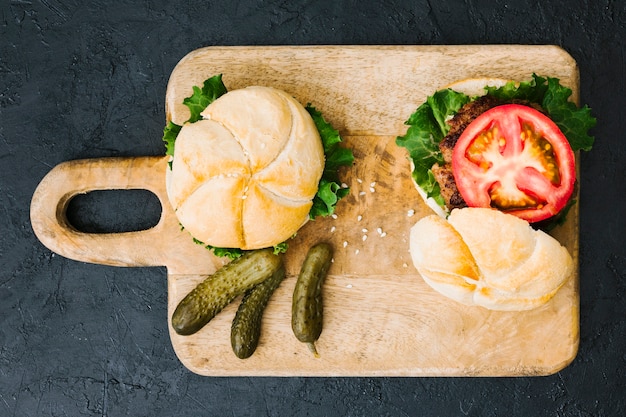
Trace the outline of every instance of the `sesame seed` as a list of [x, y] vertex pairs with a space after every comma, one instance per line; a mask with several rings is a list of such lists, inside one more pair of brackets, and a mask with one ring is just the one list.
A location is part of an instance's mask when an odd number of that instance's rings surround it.
[[355, 255], [358, 255], [360, 251], [361, 250], [357, 249], [355, 251]]
[[380, 235], [380, 237], [384, 237], [388, 234], [386, 232], [382, 232]]
[[368, 237], [367, 235], [363, 235], [362, 238], [363, 241], [366, 241]]
[[367, 195], [366, 194], [366, 192], [364, 191], [362, 191], [358, 194], [361, 196]]
[[331, 233], [334, 233], [336, 231], [336, 227], [334, 226], [332, 226], [330, 230]]
[[408, 217], [412, 217], [415, 213], [415, 210], [411, 209], [409, 211], [408, 209], [407, 215]]
[[375, 187], [376, 186], [376, 182], [371, 182], [370, 185], [370, 187]]
[[352, 284], [348, 284], [347, 286], [346, 284], [346, 288], [351, 289], [353, 287]]
[[357, 182], [360, 184], [363, 182], [362, 179], [357, 178]]
[[341, 184], [341, 188], [347, 188], [349, 187], [347, 183], [345, 183], [345, 182]]
[[337, 219], [339, 217], [335, 214], [333, 214], [330, 216], [334, 219]]
[[362, 215], [358, 215], [357, 217], [357, 221], [359, 221], [359, 223], [362, 219]]
[[367, 233], [368, 231], [368, 229], [364, 228], [362, 230], [363, 233]]
[[377, 233], [382, 234], [382, 228], [380, 227], [377, 228]]
[[375, 192], [375, 188], [374, 187], [370, 187], [370, 192], [373, 193]]
[[344, 240], [343, 245], [344, 248], [347, 247], [348, 243], [349, 242], [345, 241]]

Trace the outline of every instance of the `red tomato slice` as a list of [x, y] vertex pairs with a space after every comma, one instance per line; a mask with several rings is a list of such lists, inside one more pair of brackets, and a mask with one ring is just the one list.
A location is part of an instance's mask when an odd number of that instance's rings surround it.
[[493, 207], [531, 222], [541, 221], [558, 213], [567, 203], [573, 191], [576, 178], [575, 157], [567, 139], [552, 120], [540, 112], [528, 106], [515, 104], [506, 104], [488, 110], [471, 122], [461, 135], [453, 149], [452, 168], [458, 189], [467, 204], [472, 207]]

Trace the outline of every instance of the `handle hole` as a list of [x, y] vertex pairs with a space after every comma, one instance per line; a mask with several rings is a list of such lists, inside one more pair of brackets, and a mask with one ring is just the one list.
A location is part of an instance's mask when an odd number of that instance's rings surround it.
[[66, 211], [66, 216], [69, 223], [78, 230], [85, 233], [117, 233], [147, 230], [155, 226], [160, 220], [162, 209], [159, 199], [155, 194], [147, 190], [132, 189], [130, 190], [115, 189], [111, 190], [96, 190], [83, 194], [76, 195], [69, 201]]

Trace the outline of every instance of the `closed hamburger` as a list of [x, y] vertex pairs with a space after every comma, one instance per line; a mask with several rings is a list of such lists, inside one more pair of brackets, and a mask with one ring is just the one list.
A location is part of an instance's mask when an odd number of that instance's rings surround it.
[[[212, 248], [233, 248], [239, 250], [251, 250], [280, 245], [291, 237], [313, 216], [333, 213], [335, 202], [349, 191], [334, 183], [337, 167], [352, 163], [352, 152], [337, 146], [337, 141], [327, 146], [317, 125], [326, 123], [315, 109], [309, 106], [305, 107], [283, 90], [262, 86], [253, 86], [227, 92], [221, 81], [220, 75], [206, 81], [202, 91], [196, 87], [194, 95], [216, 96], [183, 126], [168, 125], [164, 137], [172, 159], [166, 175], [168, 197], [182, 226], [198, 241]], [[325, 201], [317, 194], [322, 186], [326, 192], [330, 189], [334, 201]], [[189, 102], [209, 101], [192, 97], [186, 100], [191, 109], [198, 108]], [[173, 131], [174, 139], [168, 139], [168, 130]]]

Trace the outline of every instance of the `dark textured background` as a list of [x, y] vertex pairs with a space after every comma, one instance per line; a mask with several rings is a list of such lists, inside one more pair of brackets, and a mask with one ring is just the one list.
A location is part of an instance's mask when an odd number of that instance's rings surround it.
[[[533, 1], [306, 1], [157, 1], [1, 0], [0, 5], [0, 193], [3, 222], [0, 237], [0, 416], [197, 416], [201, 415], [310, 416], [395, 416], [418, 415], [465, 416], [618, 416], [626, 407], [626, 253], [624, 246], [626, 203], [624, 135], [626, 4], [623, 0]], [[160, 268], [126, 269], [79, 263], [53, 254], [36, 240], [29, 223], [29, 201], [38, 182], [54, 165], [70, 159], [116, 156], [159, 155], [164, 151], [160, 138], [164, 122], [164, 95], [169, 74], [179, 59], [195, 48], [211, 45], [360, 44], [486, 44], [490, 43], [556, 44], [565, 48], [580, 64], [581, 100], [591, 106], [598, 119], [594, 151], [582, 155], [580, 258], [581, 316], [580, 351], [573, 364], [553, 376], [533, 378], [212, 378], [193, 375], [179, 363], [171, 347], [166, 326], [166, 271]], [[70, 215], [83, 230], [128, 230], [155, 224], [160, 212], [156, 201], [141, 193], [94, 193], [73, 203]]]

